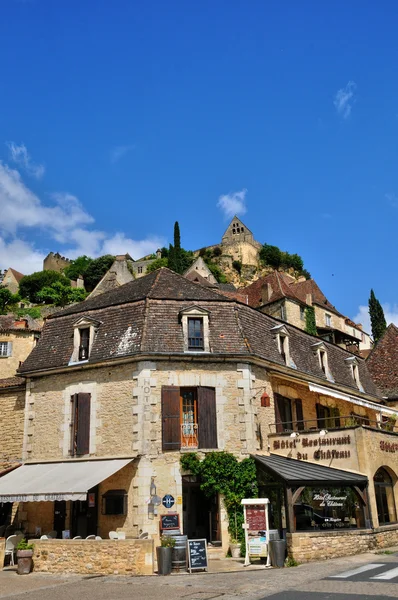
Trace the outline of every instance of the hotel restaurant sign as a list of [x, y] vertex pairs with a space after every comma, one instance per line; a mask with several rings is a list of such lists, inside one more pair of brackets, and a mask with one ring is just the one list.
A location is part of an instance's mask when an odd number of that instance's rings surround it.
[[303, 437], [280, 439], [274, 439], [272, 442], [272, 450], [277, 451], [284, 450], [291, 451], [291, 457], [300, 460], [312, 460], [347, 459], [351, 457], [351, 449], [352, 436], [348, 435], [342, 435], [344, 436], [322, 437], [317, 438]]

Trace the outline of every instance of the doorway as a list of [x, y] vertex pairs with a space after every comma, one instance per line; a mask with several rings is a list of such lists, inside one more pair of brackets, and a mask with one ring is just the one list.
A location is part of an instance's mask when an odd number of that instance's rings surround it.
[[89, 535], [97, 535], [98, 513], [98, 486], [88, 491], [87, 496], [87, 500], [83, 501], [72, 501], [71, 520], [71, 537], [80, 536], [84, 539]]
[[54, 501], [54, 513], [53, 528], [57, 533], [57, 538], [62, 538], [62, 533], [65, 529], [66, 513], [66, 501]]
[[183, 479], [183, 527], [184, 533], [188, 538], [195, 539], [205, 538], [209, 542], [215, 545], [219, 545], [221, 541], [221, 537], [219, 507], [219, 498], [217, 494], [210, 497], [206, 497], [200, 488], [200, 484], [195, 476], [185, 476]]

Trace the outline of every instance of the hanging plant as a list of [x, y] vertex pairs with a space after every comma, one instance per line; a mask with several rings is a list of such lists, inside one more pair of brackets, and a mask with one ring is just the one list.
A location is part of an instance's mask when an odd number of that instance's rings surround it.
[[237, 542], [244, 546], [243, 509], [240, 501], [244, 498], [254, 498], [258, 496], [258, 490], [255, 461], [251, 458], [247, 458], [239, 462], [233, 454], [221, 450], [221, 452], [209, 452], [201, 462], [196, 453], [188, 453], [181, 456], [180, 462], [183, 469], [192, 473], [200, 478], [200, 488], [208, 498], [216, 494], [222, 494], [228, 517], [228, 529], [232, 542]]

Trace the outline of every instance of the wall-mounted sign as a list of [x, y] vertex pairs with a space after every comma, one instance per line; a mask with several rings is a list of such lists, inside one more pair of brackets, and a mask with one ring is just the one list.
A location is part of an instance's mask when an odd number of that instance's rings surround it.
[[162, 503], [162, 499], [159, 496], [155, 495], [151, 497], [151, 501], [154, 506], [158, 506]]
[[175, 501], [173, 496], [169, 494], [167, 494], [163, 497], [162, 502], [163, 506], [165, 506], [165, 508], [170, 508], [174, 505]]
[[182, 503], [182, 496], [177, 496], [177, 505], [181, 505]]
[[88, 493], [88, 506], [91, 508], [95, 507], [95, 493]]
[[179, 519], [179, 515], [178, 513], [175, 513], [171, 514], [164, 514], [160, 516], [160, 526], [161, 530], [179, 529], [180, 525]]
[[346, 459], [351, 457], [351, 451], [346, 448], [351, 446], [351, 435], [339, 436], [330, 437], [326, 436], [317, 438], [299, 437], [292, 440], [288, 438], [276, 439], [273, 440], [273, 450], [287, 450], [291, 452], [292, 457], [301, 460], [315, 459], [319, 460]]

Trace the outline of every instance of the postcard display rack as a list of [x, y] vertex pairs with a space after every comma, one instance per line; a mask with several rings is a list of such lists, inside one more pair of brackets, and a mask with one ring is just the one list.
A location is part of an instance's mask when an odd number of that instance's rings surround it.
[[250, 557], [263, 559], [266, 558], [266, 567], [270, 567], [269, 542], [269, 516], [268, 511], [269, 499], [265, 498], [255, 498], [253, 499], [244, 499], [241, 501], [244, 511], [244, 522], [243, 526], [245, 533], [246, 553], [244, 566], [250, 566]]

